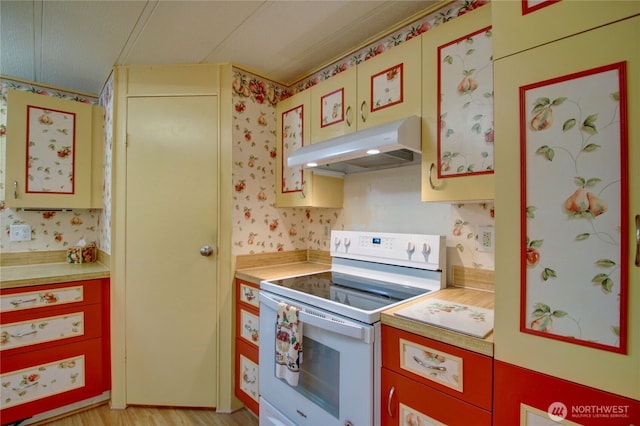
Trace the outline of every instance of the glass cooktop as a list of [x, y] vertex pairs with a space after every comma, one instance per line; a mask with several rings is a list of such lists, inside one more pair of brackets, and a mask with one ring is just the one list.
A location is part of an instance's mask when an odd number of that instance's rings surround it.
[[285, 292], [280, 292], [277, 288], [272, 290], [278, 293], [286, 293], [285, 295], [299, 294], [302, 302], [312, 303], [309, 299], [317, 298], [334, 302], [346, 306], [366, 311], [374, 311], [416, 296], [428, 293], [427, 289], [356, 276], [334, 271], [313, 274], [269, 281], [265, 284], [286, 289]]

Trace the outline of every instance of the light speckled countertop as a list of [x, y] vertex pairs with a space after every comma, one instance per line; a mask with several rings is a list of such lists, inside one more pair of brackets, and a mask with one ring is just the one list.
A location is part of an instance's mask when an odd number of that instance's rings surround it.
[[307, 262], [292, 263], [257, 267], [253, 268], [237, 269], [235, 277], [259, 285], [261, 280], [276, 279], [319, 272], [326, 271], [331, 269], [331, 265], [321, 263]]
[[99, 262], [76, 264], [70, 264], [69, 263], [49, 263], [0, 267], [0, 288], [3, 289], [36, 285], [85, 280], [109, 277], [109, 267]]

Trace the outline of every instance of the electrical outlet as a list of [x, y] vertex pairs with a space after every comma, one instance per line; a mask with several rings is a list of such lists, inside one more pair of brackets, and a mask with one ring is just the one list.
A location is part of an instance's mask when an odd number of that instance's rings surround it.
[[325, 225], [324, 228], [324, 234], [323, 236], [325, 240], [329, 240], [330, 238], [330, 229], [329, 225]]
[[21, 241], [31, 241], [31, 225], [10, 225], [10, 241], [20, 242]]
[[478, 251], [485, 252], [494, 252], [495, 246], [495, 241], [494, 226], [481, 226], [478, 228], [477, 239], [477, 247]]

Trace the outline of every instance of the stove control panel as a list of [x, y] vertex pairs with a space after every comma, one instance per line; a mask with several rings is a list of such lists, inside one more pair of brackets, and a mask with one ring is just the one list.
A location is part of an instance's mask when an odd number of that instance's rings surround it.
[[444, 270], [446, 261], [445, 257], [446, 249], [444, 236], [423, 234], [381, 233], [363, 231], [332, 231], [331, 240], [331, 256], [336, 257], [402, 265], [426, 269], [434, 269]]

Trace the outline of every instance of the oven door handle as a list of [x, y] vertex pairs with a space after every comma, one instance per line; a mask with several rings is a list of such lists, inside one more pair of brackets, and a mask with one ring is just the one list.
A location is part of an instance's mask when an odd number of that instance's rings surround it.
[[[321, 316], [307, 311], [299, 306], [289, 304], [300, 309], [298, 313], [298, 318], [302, 323], [314, 326], [320, 329], [352, 338], [369, 342], [371, 338], [366, 327], [351, 323], [341, 318], [336, 318], [329, 314]], [[261, 291], [260, 294], [260, 302], [276, 312], [278, 311], [279, 301], [273, 299]]]

